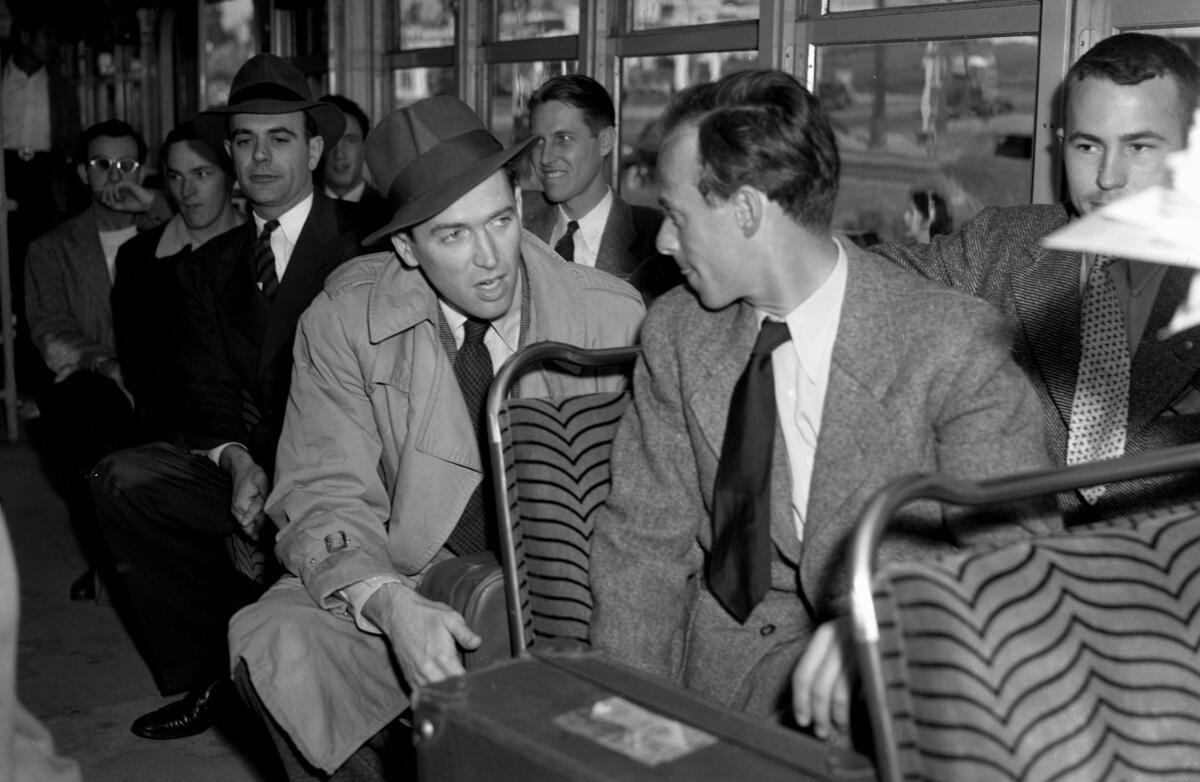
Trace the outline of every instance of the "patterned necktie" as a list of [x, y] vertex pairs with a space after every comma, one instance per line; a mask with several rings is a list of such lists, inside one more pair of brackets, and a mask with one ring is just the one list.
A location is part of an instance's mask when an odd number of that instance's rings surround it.
[[460, 556], [494, 548], [491, 544], [494, 532], [489, 513], [490, 484], [488, 462], [482, 446], [484, 427], [484, 410], [487, 392], [493, 377], [491, 356], [483, 340], [491, 323], [475, 319], [468, 319], [465, 324], [465, 339], [455, 358], [454, 370], [476, 433], [484, 458], [484, 478], [471, 496], [446, 544], [451, 551]]
[[732, 616], [743, 623], [770, 588], [770, 480], [777, 414], [771, 352], [790, 339], [786, 323], [764, 321], [748, 362], [733, 390], [714, 490], [713, 545], [707, 568], [709, 589]]
[[279, 225], [279, 220], [271, 220], [265, 223], [254, 245], [253, 252], [255, 267], [256, 281], [260, 283], [263, 294], [269, 299], [273, 296], [279, 284], [275, 268], [275, 258], [270, 241], [271, 234]]
[[579, 227], [578, 221], [572, 220], [567, 223], [566, 233], [559, 239], [554, 248], [557, 253], [565, 260], [569, 262], [574, 262], [574, 244], [573, 237]]
[[[1124, 455], [1127, 426], [1131, 360], [1126, 331], [1124, 311], [1109, 273], [1109, 266], [1115, 258], [1097, 257], [1088, 278], [1081, 313], [1081, 354], [1074, 398], [1071, 411], [1066, 464], [1073, 464], [1115, 458]], [[1094, 503], [1105, 493], [1106, 487], [1102, 485], [1081, 489], [1080, 493], [1088, 503]]]

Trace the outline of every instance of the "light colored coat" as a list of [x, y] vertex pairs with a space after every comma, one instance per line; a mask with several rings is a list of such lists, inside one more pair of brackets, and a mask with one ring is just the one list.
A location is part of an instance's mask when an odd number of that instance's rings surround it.
[[[275, 550], [290, 573], [257, 602], [234, 617], [230, 630], [232, 659], [244, 658], [259, 696], [305, 757], [316, 766], [331, 771], [407, 706], [407, 693], [382, 637], [358, 631], [337, 591], [373, 575], [397, 575], [414, 587], [430, 563], [449, 555], [442, 547], [483, 474], [481, 455], [451, 363], [439, 339], [437, 297], [420, 272], [403, 267], [390, 252], [361, 257], [338, 269], [301, 320], [297, 333], [291, 394], [277, 456], [277, 479], [267, 510], [281, 529]], [[590, 348], [626, 345], [635, 341], [643, 310], [638, 293], [627, 284], [601, 271], [564, 263], [529, 233], [521, 241], [531, 304], [525, 343], [553, 340]], [[621, 379], [546, 371], [526, 375], [519, 386], [523, 396], [562, 396], [619, 388]]]
[[[704, 585], [703, 563], [711, 547], [712, 497], [732, 390], [748, 359], [759, 329], [753, 308], [741, 302], [714, 313], [705, 309], [683, 288], [660, 298], [643, 325], [643, 355], [634, 373], [634, 402], [622, 421], [614, 446], [612, 491], [596, 522], [590, 568], [596, 607], [591, 628], [593, 645], [623, 661], [673, 680], [714, 700], [768, 718], [787, 706], [788, 676], [817, 624], [842, 612], [846, 592], [845, 555], [850, 533], [868, 498], [893, 478], [917, 471], [939, 470], [976, 479], [1048, 465], [1036, 397], [1008, 352], [1009, 336], [998, 316], [983, 302], [904, 275], [873, 255], [848, 246], [848, 280], [830, 371], [801, 542], [797, 537], [791, 510], [791, 478], [781, 429], [776, 431], [771, 486], [772, 577], [770, 591], [742, 626], [726, 613]], [[952, 513], [929, 501], [907, 506], [884, 544], [882, 558], [921, 557], [964, 541], [1021, 534], [1020, 526], [1041, 533], [1058, 522], [1023, 508], [1022, 515], [999, 520]]]

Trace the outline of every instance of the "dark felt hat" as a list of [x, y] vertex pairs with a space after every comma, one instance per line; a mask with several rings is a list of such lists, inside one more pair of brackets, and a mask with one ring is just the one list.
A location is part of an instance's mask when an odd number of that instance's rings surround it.
[[434, 96], [393, 111], [368, 136], [365, 143], [366, 161], [377, 187], [385, 194], [395, 214], [386, 225], [363, 241], [370, 244], [393, 233], [423, 222], [441, 212], [530, 147], [536, 137], [505, 149], [467, 104], [451, 96]]
[[227, 137], [229, 117], [234, 114], [282, 114], [303, 111], [313, 119], [319, 135], [324, 139], [326, 149], [330, 149], [340, 140], [345, 128], [345, 116], [334, 104], [314, 100], [311, 89], [304, 75], [290, 62], [276, 55], [259, 54], [246, 61], [234, 76], [227, 105], [203, 111], [195, 117], [194, 123], [198, 133], [217, 149], [223, 149]]

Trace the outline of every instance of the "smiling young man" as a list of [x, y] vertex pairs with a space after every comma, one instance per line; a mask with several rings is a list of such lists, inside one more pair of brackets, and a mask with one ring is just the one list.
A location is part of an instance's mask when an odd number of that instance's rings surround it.
[[[1048, 441], [1057, 464], [1074, 464], [1200, 441], [1200, 327], [1161, 339], [1158, 334], [1184, 299], [1192, 272], [1182, 268], [1046, 249], [1038, 242], [1072, 218], [1163, 181], [1167, 154], [1183, 148], [1200, 92], [1200, 67], [1175, 43], [1154, 35], [1128, 32], [1100, 41], [1071, 67], [1066, 79], [1066, 116], [1061, 138], [1070, 204], [985, 209], [958, 232], [918, 247], [887, 245], [871, 248], [918, 274], [987, 299], [1004, 313], [1014, 334], [1013, 354], [1039, 393]], [[1084, 523], [1200, 496], [1200, 485], [1186, 474], [1085, 489], [1059, 498], [1071, 523]]]
[[[360, 257], [332, 274], [299, 325], [291, 398], [278, 453], [278, 479], [267, 510], [281, 528], [275, 549], [289, 574], [230, 622], [230, 646], [240, 690], [269, 724], [291, 779], [383, 779], [389, 759], [408, 738], [395, 719], [405, 708], [413, 689], [463, 672], [458, 650], [475, 648], [481, 640], [451, 607], [419, 597], [415, 590], [431, 563], [491, 548], [495, 525], [481, 440], [483, 394], [494, 371], [521, 346], [549, 339], [592, 349], [632, 343], [644, 310], [636, 291], [626, 283], [582, 265], [564, 264], [520, 225], [514, 179], [505, 166], [529, 146], [501, 147], [464, 102], [443, 95], [392, 112], [367, 139], [367, 158], [376, 182], [386, 183], [394, 212], [388, 224], [367, 241], [389, 237], [393, 250]], [[524, 396], [559, 396], [616, 388], [621, 378], [543, 370], [520, 378]]]
[[551, 79], [539, 87], [530, 98], [531, 135], [537, 140], [530, 159], [544, 191], [524, 193], [524, 226], [557, 251], [564, 259], [604, 270], [629, 281], [641, 291], [648, 305], [654, 298], [680, 282], [675, 264], [655, 250], [654, 240], [662, 218], [657, 210], [625, 203], [609, 186], [605, 168], [616, 143], [615, 110], [608, 92], [596, 80], [578, 73]]
[[312, 175], [325, 144], [340, 137], [344, 126], [341, 111], [313, 99], [304, 75], [287, 61], [270, 54], [248, 59], [234, 76], [228, 104], [195, 117], [196, 130], [213, 147], [224, 147], [232, 158], [235, 175], [249, 203], [252, 220], [205, 243], [183, 270], [183, 442], [158, 442], [113, 454], [95, 467], [90, 487], [100, 523], [135, 616], [149, 666], [163, 695], [187, 690], [188, 696], [137, 719], [131, 731], [147, 739], [172, 739], [200, 733], [212, 724], [221, 693], [228, 690], [226, 627], [230, 615], [261, 593], [263, 587], [236, 568], [227, 550], [227, 537], [236, 534], [258, 539], [291, 377], [293, 337], [298, 316], [318, 292], [328, 272], [359, 251], [352, 209], [315, 192]]

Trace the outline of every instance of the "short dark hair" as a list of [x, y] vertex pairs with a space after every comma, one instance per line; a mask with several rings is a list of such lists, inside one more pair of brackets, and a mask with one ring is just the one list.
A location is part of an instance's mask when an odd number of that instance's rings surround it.
[[675, 95], [662, 117], [665, 138], [684, 124], [697, 127], [701, 171], [697, 187], [705, 199], [728, 199], [741, 185], [751, 185], [762, 191], [799, 224], [814, 230], [827, 230], [831, 224], [840, 173], [840, 160], [832, 128], [817, 99], [793, 77], [780, 70], [752, 69], [732, 73], [716, 82], [692, 86]]
[[567, 74], [550, 79], [537, 88], [529, 99], [529, 111], [531, 116], [536, 108], [543, 103], [556, 101], [580, 110], [583, 114], [585, 123], [594, 135], [609, 127], [615, 127], [616, 121], [615, 109], [611, 97], [606, 89], [593, 78], [580, 74]]
[[1163, 37], [1144, 33], [1131, 32], [1118, 34], [1102, 40], [1080, 57], [1070, 68], [1065, 81], [1068, 92], [1072, 86], [1087, 78], [1105, 79], [1120, 85], [1131, 86], [1152, 78], [1170, 75], [1176, 79], [1185, 116], [1185, 128], [1189, 126], [1200, 97], [1200, 67], [1183, 48]]
[[160, 149], [161, 164], [165, 170], [170, 148], [176, 144], [190, 142], [201, 144], [206, 151], [211, 162], [217, 164], [226, 175], [230, 177], [234, 175], [232, 161], [223, 148], [217, 149], [198, 133], [193, 122], [189, 120], [179, 124], [169, 132], [162, 142]]
[[950, 234], [952, 230], [952, 222], [947, 203], [942, 195], [935, 190], [912, 190], [909, 197], [922, 218], [930, 220], [929, 233], [931, 238], [936, 236]]
[[370, 119], [363, 109], [354, 101], [341, 95], [327, 94], [319, 98], [320, 101], [332, 104], [345, 114], [355, 119], [359, 125], [364, 139], [371, 129]]
[[77, 160], [86, 164], [88, 157], [88, 147], [93, 140], [104, 136], [116, 138], [130, 137], [135, 141], [137, 150], [137, 159], [140, 163], [144, 163], [147, 155], [147, 145], [142, 136], [129, 124], [120, 120], [110, 119], [93, 124], [82, 133], [77, 148]]
[[12, 20], [9, 36], [14, 40], [19, 38], [19, 34], [23, 32], [34, 34], [41, 30], [57, 32], [56, 20], [50, 11], [37, 5], [29, 4], [23, 8], [14, 7], [10, 4]]

